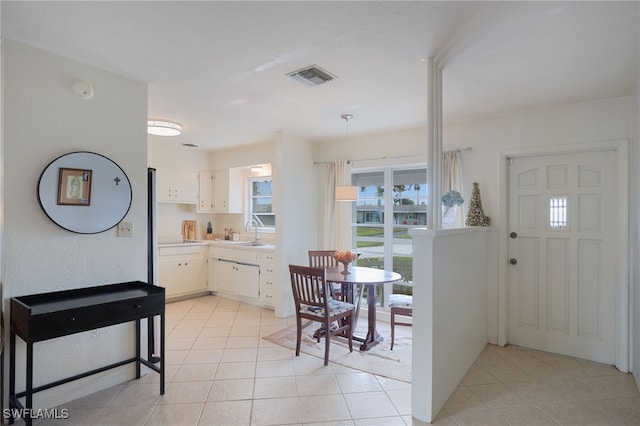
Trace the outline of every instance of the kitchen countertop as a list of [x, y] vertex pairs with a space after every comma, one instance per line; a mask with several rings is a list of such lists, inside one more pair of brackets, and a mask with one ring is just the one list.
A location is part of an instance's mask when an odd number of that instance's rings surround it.
[[240, 241], [218, 240], [196, 240], [198, 241], [182, 242], [177, 241], [169, 242], [162, 242], [158, 243], [158, 247], [175, 247], [192, 246], [201, 245], [223, 247], [238, 249], [243, 249], [274, 250], [276, 245], [259, 243], [259, 245], [251, 245], [251, 241]]

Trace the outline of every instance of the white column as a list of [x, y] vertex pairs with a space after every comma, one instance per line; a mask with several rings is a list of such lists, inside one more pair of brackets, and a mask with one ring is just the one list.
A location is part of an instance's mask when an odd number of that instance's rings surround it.
[[442, 225], [442, 210], [441, 206], [442, 178], [442, 69], [432, 56], [427, 59], [427, 114], [428, 148], [427, 171], [428, 197], [428, 204], [427, 227], [431, 229], [441, 229]]

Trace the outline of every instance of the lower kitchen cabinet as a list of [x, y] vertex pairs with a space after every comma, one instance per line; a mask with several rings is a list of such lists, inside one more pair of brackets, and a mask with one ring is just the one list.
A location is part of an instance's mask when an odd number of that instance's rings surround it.
[[[273, 296], [274, 291], [271, 287], [275, 281], [274, 267], [275, 263], [273, 250], [266, 251], [245, 247], [231, 248], [212, 246], [210, 250], [209, 267], [209, 290], [225, 297], [256, 305], [274, 307]], [[265, 288], [268, 288], [268, 293], [265, 293]]]
[[265, 252], [261, 254], [260, 265], [260, 301], [262, 305], [272, 308], [275, 308], [276, 281], [277, 277], [275, 270], [275, 254]]
[[189, 246], [169, 247], [163, 247], [159, 248], [158, 259], [158, 285], [164, 287], [167, 299], [174, 297], [180, 297], [208, 292], [207, 281], [207, 247], [197, 245]]
[[228, 292], [242, 297], [259, 298], [259, 286], [260, 266], [247, 264], [237, 262], [230, 260], [218, 259], [218, 290]]

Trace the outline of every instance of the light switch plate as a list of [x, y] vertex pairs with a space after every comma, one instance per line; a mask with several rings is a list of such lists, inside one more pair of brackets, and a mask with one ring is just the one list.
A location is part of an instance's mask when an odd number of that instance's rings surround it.
[[132, 237], [133, 235], [133, 223], [131, 222], [123, 222], [125, 221], [118, 223], [117, 230], [117, 236], [120, 237]]

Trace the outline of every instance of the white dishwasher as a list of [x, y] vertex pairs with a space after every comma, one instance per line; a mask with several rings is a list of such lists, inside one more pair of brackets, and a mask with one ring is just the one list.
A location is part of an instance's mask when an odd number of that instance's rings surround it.
[[259, 298], [259, 279], [260, 269], [258, 265], [249, 264], [221, 258], [218, 261], [218, 289], [224, 291], [238, 295], [248, 297], [255, 298]]

